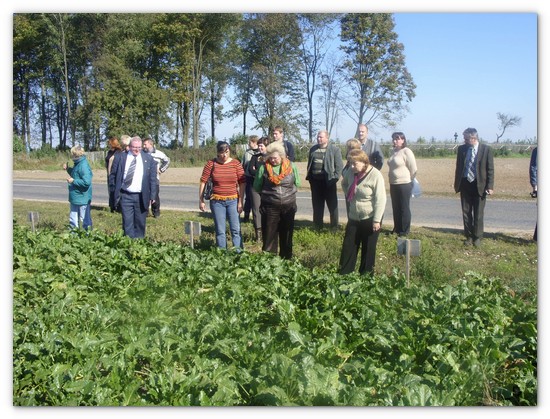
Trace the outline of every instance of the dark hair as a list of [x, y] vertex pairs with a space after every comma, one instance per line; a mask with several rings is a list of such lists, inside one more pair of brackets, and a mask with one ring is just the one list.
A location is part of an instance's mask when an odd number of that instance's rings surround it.
[[474, 128], [468, 128], [464, 130], [463, 135], [469, 135], [471, 137], [476, 137], [477, 139], [478, 134], [477, 130]]
[[217, 144], [216, 149], [218, 153], [224, 152], [228, 150], [230, 150], [230, 146], [228, 142], [224, 141], [218, 141]]
[[404, 133], [402, 132], [395, 132], [391, 134], [392, 140], [396, 138], [400, 138], [403, 139], [403, 148], [406, 147], [407, 147], [407, 141]]
[[269, 137], [265, 136], [258, 139], [257, 144], [262, 144], [266, 146], [266, 147], [268, 146], [270, 142]]

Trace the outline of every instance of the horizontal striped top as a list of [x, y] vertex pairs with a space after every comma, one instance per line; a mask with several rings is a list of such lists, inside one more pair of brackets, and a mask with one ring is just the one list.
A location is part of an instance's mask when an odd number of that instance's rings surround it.
[[[237, 159], [233, 159], [225, 164], [221, 164], [213, 160], [209, 160], [204, 167], [200, 181], [201, 183], [206, 183], [212, 171], [213, 184], [213, 191], [212, 198], [213, 200], [220, 199], [224, 200], [229, 199], [234, 199], [238, 197], [238, 185], [246, 183], [246, 179], [242, 165]], [[214, 163], [215, 165], [213, 172], [212, 170]]]

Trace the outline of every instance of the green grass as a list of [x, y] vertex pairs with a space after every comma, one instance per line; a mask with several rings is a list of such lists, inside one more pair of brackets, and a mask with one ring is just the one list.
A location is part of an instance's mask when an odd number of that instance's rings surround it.
[[[454, 285], [463, 279], [468, 272], [476, 272], [488, 278], [498, 278], [517, 295], [527, 300], [537, 295], [537, 244], [525, 237], [518, 237], [501, 233], [487, 234], [481, 248], [465, 248], [462, 243], [462, 233], [458, 230], [413, 227], [411, 237], [421, 241], [421, 256], [411, 258], [410, 283], [438, 286], [447, 284]], [[328, 230], [314, 231], [312, 222], [297, 219], [294, 238], [294, 255], [302, 265], [310, 269], [336, 271], [338, 264], [343, 236], [343, 228], [335, 232]], [[184, 233], [184, 221], [200, 221], [202, 226], [202, 235], [193, 242], [196, 249], [211, 249], [215, 244], [213, 222], [210, 213], [186, 212], [164, 210], [160, 218], [148, 218], [146, 239], [154, 243], [179, 243], [186, 247], [190, 245], [189, 236]], [[50, 229], [62, 232], [68, 230], [68, 218], [69, 204], [13, 200], [13, 218], [15, 223], [29, 226], [28, 211], [39, 212], [38, 229]], [[377, 274], [393, 275], [395, 271], [405, 274], [405, 257], [397, 254], [396, 237], [383, 230], [379, 240], [377, 250], [378, 256], [375, 269]], [[121, 231], [121, 214], [111, 213], [106, 207], [94, 206], [92, 210], [93, 227], [112, 235]], [[254, 231], [251, 223], [243, 223], [242, 228], [245, 250], [251, 253], [261, 253], [261, 245], [254, 242]]]

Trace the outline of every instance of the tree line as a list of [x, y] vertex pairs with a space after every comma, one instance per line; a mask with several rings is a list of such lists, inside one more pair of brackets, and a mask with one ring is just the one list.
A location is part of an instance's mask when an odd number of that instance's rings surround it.
[[[110, 136], [131, 135], [149, 135], [157, 139], [169, 139], [165, 146], [173, 148], [198, 147], [205, 142], [216, 140], [216, 128], [223, 119], [239, 120], [243, 130], [237, 135], [246, 136], [249, 129], [267, 136], [277, 124], [284, 128], [286, 137], [298, 143], [312, 141], [316, 135], [315, 126], [323, 126], [330, 132], [344, 113], [355, 122], [393, 127], [404, 115], [409, 102], [414, 98], [416, 86], [405, 64], [404, 46], [398, 41], [392, 14], [376, 13], [346, 14], [244, 13], [22, 13], [13, 15], [13, 131], [29, 151], [32, 139], [38, 140], [42, 147], [57, 143], [61, 150], [78, 143], [88, 150], [98, 150]], [[231, 105], [224, 109], [224, 100]]]

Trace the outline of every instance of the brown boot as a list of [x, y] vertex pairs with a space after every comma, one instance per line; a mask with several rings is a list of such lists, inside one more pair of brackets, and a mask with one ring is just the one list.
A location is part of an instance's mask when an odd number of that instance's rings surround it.
[[255, 234], [256, 242], [258, 242], [258, 243], [262, 241], [262, 232], [261, 228], [256, 228], [255, 230]]

